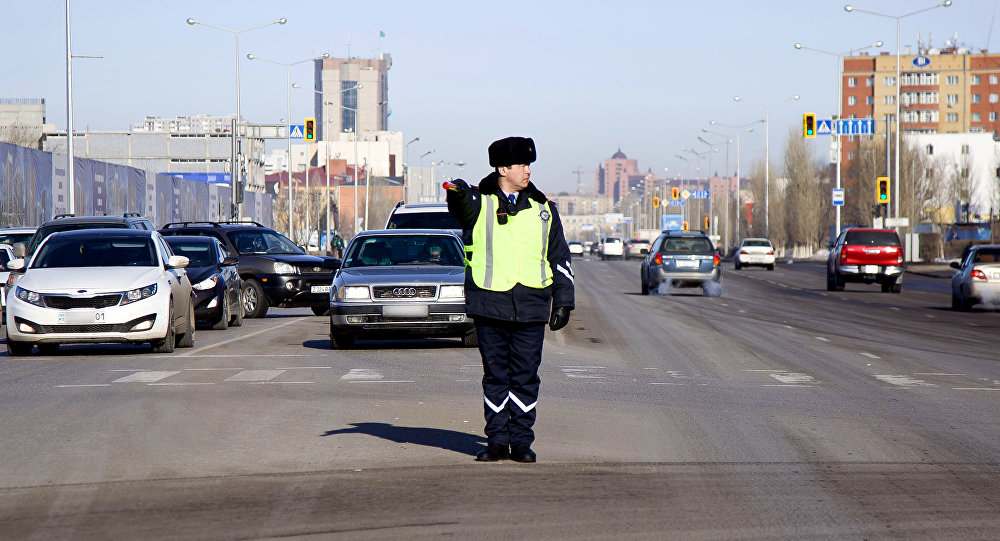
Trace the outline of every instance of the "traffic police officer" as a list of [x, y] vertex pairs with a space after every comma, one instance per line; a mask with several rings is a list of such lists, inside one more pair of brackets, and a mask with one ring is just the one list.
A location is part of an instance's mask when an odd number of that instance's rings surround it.
[[536, 158], [534, 142], [531, 138], [509, 137], [494, 142], [488, 147], [489, 164], [496, 169], [481, 181], [477, 189], [471, 189], [464, 180], [456, 179], [447, 192], [448, 209], [463, 227], [463, 238], [472, 240], [471, 258], [466, 270], [465, 287], [467, 313], [475, 322], [484, 371], [483, 378], [486, 450], [478, 454], [476, 461], [495, 461], [509, 458], [519, 462], [535, 462], [536, 456], [531, 448], [540, 380], [538, 375], [546, 321], [553, 332], [564, 327], [574, 306], [574, 277], [569, 250], [556, 208], [530, 181], [530, 165]]

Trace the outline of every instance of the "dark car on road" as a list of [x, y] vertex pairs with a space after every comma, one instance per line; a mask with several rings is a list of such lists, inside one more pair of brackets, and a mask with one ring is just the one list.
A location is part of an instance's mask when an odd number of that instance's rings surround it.
[[898, 234], [893, 229], [850, 228], [843, 231], [831, 245], [827, 261], [827, 291], [843, 291], [847, 282], [871, 284], [876, 283], [880, 284], [882, 292], [900, 293], [904, 271], [903, 254]]
[[207, 236], [174, 235], [164, 237], [174, 254], [188, 257], [189, 261], [186, 271], [191, 282], [194, 295], [196, 321], [207, 322], [216, 330], [224, 330], [229, 326], [240, 327], [244, 316], [241, 299], [242, 281], [236, 269], [238, 259], [227, 254], [219, 239]]
[[663, 284], [670, 288], [702, 288], [704, 296], [720, 296], [722, 291], [721, 285], [722, 275], [720, 255], [707, 235], [697, 232], [687, 232], [670, 230], [663, 233], [655, 239], [641, 266], [641, 291], [645, 296]]
[[256, 318], [264, 317], [269, 307], [310, 307], [315, 315], [322, 315], [328, 312], [328, 297], [333, 273], [340, 265], [340, 259], [326, 256], [315, 256], [307, 254], [286, 237], [256, 222], [179, 222], [166, 224], [160, 231], [163, 236], [182, 235], [198, 235], [214, 237], [221, 242], [228, 256], [238, 257], [237, 269], [242, 280], [242, 300], [245, 317]]

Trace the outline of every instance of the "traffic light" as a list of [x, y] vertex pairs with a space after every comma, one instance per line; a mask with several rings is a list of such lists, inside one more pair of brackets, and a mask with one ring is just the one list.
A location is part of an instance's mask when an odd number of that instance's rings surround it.
[[304, 118], [304, 141], [315, 141], [315, 118]]
[[688, 221], [682, 221], [682, 231], [686, 232], [690, 229], [688, 229], [689, 226]]
[[809, 138], [813, 138], [816, 136], [815, 113], [804, 113], [803, 116], [803, 137]]
[[890, 199], [889, 177], [877, 177], [877, 202], [881, 204], [889, 203]]
[[710, 219], [709, 217], [705, 217], [704, 220], [704, 230], [706, 231], [710, 231]]
[[653, 209], [654, 208], [658, 208], [660, 203], [660, 199], [658, 196], [654, 196], [652, 200]]
[[678, 200], [680, 195], [680, 191], [678, 187], [672, 187], [671, 194], [671, 198], [674, 200]]

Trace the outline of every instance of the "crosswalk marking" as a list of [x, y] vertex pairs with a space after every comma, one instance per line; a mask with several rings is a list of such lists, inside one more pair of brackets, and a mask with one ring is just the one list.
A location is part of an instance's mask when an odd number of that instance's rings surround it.
[[368, 381], [381, 380], [385, 377], [380, 373], [373, 369], [351, 369], [349, 372], [341, 376], [340, 380]]
[[802, 373], [786, 372], [781, 373], [774, 373], [770, 374], [771, 377], [787, 385], [801, 385], [815, 382], [815, 379], [811, 376]]
[[268, 381], [285, 372], [285, 370], [244, 370], [226, 379], [227, 382], [255, 382]]
[[874, 375], [875, 378], [886, 383], [902, 387], [934, 387], [938, 385], [930, 383], [919, 379], [913, 378], [906, 375]]
[[179, 371], [142, 371], [116, 379], [111, 383], [152, 383], [180, 373]]

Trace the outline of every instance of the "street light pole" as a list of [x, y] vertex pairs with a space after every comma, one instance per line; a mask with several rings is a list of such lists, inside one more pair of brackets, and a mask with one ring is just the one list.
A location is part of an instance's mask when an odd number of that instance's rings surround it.
[[[737, 241], [740, 237], [740, 210], [739, 206], [740, 202], [739, 197], [741, 173], [741, 140], [740, 136], [743, 131], [752, 132], [754, 125], [765, 122], [762, 119], [741, 125], [731, 125], [718, 122], [714, 120], [710, 121], [710, 125], [716, 125], [729, 128], [735, 130], [736, 136], [737, 155], [736, 164], [736, 184], [734, 193], [735, 197], [736, 224], [734, 230], [734, 236]], [[729, 209], [728, 211], [729, 198], [727, 193], [727, 233], [728, 231]]]
[[235, 30], [207, 24], [189, 17], [185, 22], [189, 25], [200, 25], [232, 33], [235, 38], [236, 80], [236, 115], [235, 128], [232, 134], [233, 141], [231, 163], [231, 218], [239, 220], [239, 206], [236, 202], [237, 196], [237, 181], [242, 182], [242, 168], [238, 162], [239, 145], [238, 138], [239, 125], [241, 116], [240, 103], [240, 81], [239, 58], [239, 34], [275, 24], [285, 25], [287, 18], [281, 18], [271, 22], [257, 26], [240, 30]]
[[[843, 83], [840, 79], [840, 75], [842, 67], [842, 57], [846, 54], [853, 56], [853, 52], [864, 50], [870, 48], [877, 48], [883, 45], [883, 41], [877, 41], [867, 46], [850, 50], [844, 53], [835, 53], [805, 46], [800, 43], [795, 43], [795, 48], [809, 50], [837, 57], [838, 69], [838, 93], [837, 120], [843, 118]], [[842, 185], [842, 173], [841, 165], [842, 163], [841, 136], [835, 128], [834, 135], [836, 142], [836, 152], [837, 156], [836, 165], [836, 188], [840, 189]], [[836, 216], [835, 227], [835, 236], [838, 235], [841, 229], [841, 205], [835, 205], [835, 212]]]
[[[290, 92], [291, 88], [290, 75], [290, 68], [295, 65], [316, 60], [320, 58], [329, 58], [330, 53], [326, 52], [319, 56], [295, 62], [285, 63], [267, 59], [251, 54], [246, 55], [249, 60], [258, 60], [273, 64], [284, 66], [286, 69], [286, 134], [287, 160], [286, 167], [289, 176], [288, 189], [288, 236], [292, 239], [292, 202], [291, 173], [292, 171], [290, 141], [290, 128], [291, 124], [290, 103]], [[329, 174], [327, 174], [327, 213], [326, 217], [327, 229], [329, 229]]]
[[860, 9], [850, 5], [845, 5], [844, 10], [849, 13], [856, 11], [883, 17], [895, 19], [896, 23], [896, 93], [895, 142], [896, 146], [895, 153], [894, 186], [895, 194], [894, 217], [899, 219], [899, 172], [900, 162], [901, 110], [900, 95], [901, 81], [900, 58], [901, 54], [900, 47], [900, 25], [901, 19], [941, 7], [948, 7], [952, 4], [952, 0], [945, 0], [936, 4], [936, 5], [901, 15], [896, 16]]
[[769, 107], [774, 104], [798, 100], [800, 96], [796, 95], [790, 98], [769, 103], [762, 103], [745, 100], [739, 96], [734, 96], [734, 101], [738, 102], [744, 101], [758, 105], [763, 106], [765, 110], [765, 237], [769, 237], [769, 171], [770, 167], [769, 160]]
[[420, 137], [416, 137], [406, 143], [404, 149], [405, 171], [404, 186], [405, 184], [404, 197], [404, 201], [409, 204], [409, 199], [408, 195], [410, 186], [410, 177], [409, 170], [410, 166], [408, 160], [408, 149], [411, 144], [420, 140]]
[[[430, 154], [436, 152], [436, 148], [426, 152], [420, 156], [421, 183], [421, 202], [424, 198], [425, 187], [425, 183], [423, 181], [422, 172], [423, 174], [423, 168], [422, 166], [423, 158]], [[433, 184], [433, 179], [431, 179], [431, 184]]]

